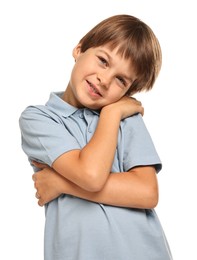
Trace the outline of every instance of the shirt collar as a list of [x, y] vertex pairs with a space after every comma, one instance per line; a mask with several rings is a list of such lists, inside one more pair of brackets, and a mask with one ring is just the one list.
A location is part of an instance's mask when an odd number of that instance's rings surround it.
[[[50, 95], [49, 99], [46, 104], [46, 106], [51, 108], [56, 111], [56, 113], [60, 114], [64, 117], [68, 117], [76, 112], [80, 108], [77, 108], [71, 105], [66, 102], [61, 98], [64, 92], [62, 91], [60, 92], [51, 92]], [[93, 113], [98, 115], [100, 113], [97, 111], [91, 110]], [[86, 109], [88, 108], [83, 108]]]
[[50, 95], [49, 99], [46, 104], [46, 106], [51, 108], [56, 111], [56, 113], [60, 114], [65, 117], [67, 117], [74, 113], [79, 109], [77, 108], [72, 106], [66, 102], [61, 98], [64, 92], [51, 92]]

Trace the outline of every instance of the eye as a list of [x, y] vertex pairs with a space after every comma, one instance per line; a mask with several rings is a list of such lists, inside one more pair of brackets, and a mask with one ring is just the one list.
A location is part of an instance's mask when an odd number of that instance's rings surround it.
[[125, 80], [123, 80], [125, 79], [121, 77], [117, 77], [118, 80], [122, 85], [127, 86], [127, 84]]
[[108, 63], [106, 59], [101, 56], [98, 56], [98, 58], [101, 63], [102, 64], [106, 66], [108, 65]]

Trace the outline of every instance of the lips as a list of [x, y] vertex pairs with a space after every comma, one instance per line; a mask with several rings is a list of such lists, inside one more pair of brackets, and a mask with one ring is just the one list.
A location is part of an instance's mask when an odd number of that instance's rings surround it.
[[96, 88], [98, 87], [94, 87], [96, 86], [91, 83], [92, 82], [87, 81], [89, 88], [89, 92], [90, 90], [91, 94], [93, 94], [97, 96], [102, 96], [98, 89]]

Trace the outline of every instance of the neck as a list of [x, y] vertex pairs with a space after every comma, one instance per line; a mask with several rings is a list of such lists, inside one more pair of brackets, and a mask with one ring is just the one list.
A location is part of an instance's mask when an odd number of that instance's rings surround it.
[[77, 108], [81, 108], [83, 107], [77, 100], [73, 92], [71, 86], [70, 88], [70, 84], [68, 84], [65, 91], [62, 96], [62, 99], [69, 104]]

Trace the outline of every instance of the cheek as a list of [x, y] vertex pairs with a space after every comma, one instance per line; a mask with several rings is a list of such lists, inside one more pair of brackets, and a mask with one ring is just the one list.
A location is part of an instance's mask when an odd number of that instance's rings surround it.
[[80, 56], [76, 61], [75, 64], [76, 69], [79, 70], [83, 71], [84, 72], [90, 70], [93, 66], [94, 68], [94, 62], [93, 58], [92, 58], [88, 55], [84, 55]]
[[121, 89], [117, 89], [116, 91], [111, 90], [109, 94], [108, 92], [108, 98], [109, 102], [110, 102], [112, 103], [117, 101], [121, 98], [127, 93]]
[[76, 84], [77, 82], [81, 81], [82, 76], [83, 78], [84, 72], [84, 68], [79, 64], [81, 63], [76, 63], [73, 68], [72, 71], [70, 79], [70, 81], [72, 84]]

